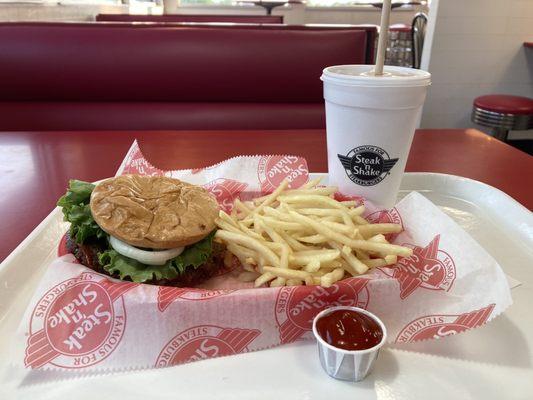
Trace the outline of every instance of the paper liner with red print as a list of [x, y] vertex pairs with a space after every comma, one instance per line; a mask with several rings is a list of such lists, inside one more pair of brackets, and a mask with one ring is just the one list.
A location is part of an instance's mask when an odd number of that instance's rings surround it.
[[[402, 223], [404, 231], [391, 237], [392, 243], [413, 247], [413, 256], [399, 260], [396, 265], [371, 271], [364, 276], [346, 279], [328, 288], [313, 286], [256, 289], [234, 278], [239, 271], [229, 271], [203, 284], [201, 288], [175, 288], [122, 282], [100, 275], [76, 262], [72, 255], [61, 256], [49, 266], [36, 291], [17, 332], [16, 359], [25, 367], [64, 370], [106, 371], [130, 368], [161, 367], [213, 357], [258, 350], [309, 338], [312, 318], [324, 308], [335, 305], [352, 305], [368, 309], [379, 316], [387, 327], [389, 340], [403, 343], [436, 338], [458, 333], [484, 324], [505, 310], [512, 302], [505, 276], [494, 259], [465, 232], [422, 195], [411, 192], [391, 210], [378, 210], [365, 201], [366, 217], [371, 221]], [[146, 160], [135, 141], [118, 173], [139, 173], [171, 176], [206, 187], [214, 193], [221, 207], [228, 209], [233, 198], [247, 198], [272, 191], [286, 176], [296, 188], [309, 179], [305, 159], [294, 156], [278, 155], [237, 157], [213, 166], [193, 170], [161, 171]]]
[[421, 340], [433, 339], [437, 339], [455, 334], [470, 329], [477, 327], [485, 323], [490, 317], [495, 305], [491, 303], [489, 306], [459, 315], [430, 315], [421, 317], [409, 323], [398, 335], [396, 339], [396, 343], [404, 343], [413, 342]]
[[262, 332], [256, 329], [224, 328], [216, 326], [206, 325], [202, 325], [186, 329], [188, 330], [179, 333], [163, 348], [155, 363], [155, 367], [162, 367], [195, 361], [206, 358], [231, 355], [241, 353], [247, 350], [247, 346], [257, 338]]
[[48, 364], [66, 368], [83, 368], [99, 362], [111, 354], [121, 341], [126, 325], [126, 316], [122, 297], [126, 292], [139, 285], [134, 283], [113, 282], [99, 275], [84, 272], [78, 276], [61, 282], [48, 291], [38, 302], [30, 318], [30, 328], [24, 363], [27, 367], [38, 368]]

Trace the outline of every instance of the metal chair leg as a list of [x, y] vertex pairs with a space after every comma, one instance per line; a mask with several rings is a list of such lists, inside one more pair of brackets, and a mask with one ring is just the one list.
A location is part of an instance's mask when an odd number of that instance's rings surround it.
[[502, 142], [507, 142], [508, 134], [508, 130], [503, 128], [493, 128], [492, 131], [493, 135], [492, 136], [499, 140], [504, 141]]

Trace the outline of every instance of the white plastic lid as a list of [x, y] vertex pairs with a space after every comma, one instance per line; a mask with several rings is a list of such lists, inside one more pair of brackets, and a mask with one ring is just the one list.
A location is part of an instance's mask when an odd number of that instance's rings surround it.
[[364, 86], [397, 87], [428, 86], [431, 82], [431, 75], [429, 72], [411, 68], [392, 66], [384, 66], [384, 74], [380, 76], [376, 76], [373, 72], [375, 67], [374, 65], [339, 65], [325, 68], [320, 79], [326, 82], [338, 84], [344, 86]]

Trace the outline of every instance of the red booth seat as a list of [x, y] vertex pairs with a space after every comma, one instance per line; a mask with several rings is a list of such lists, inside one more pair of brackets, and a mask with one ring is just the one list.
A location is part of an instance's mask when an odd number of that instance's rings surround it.
[[237, 28], [205, 26], [200, 27], [148, 24], [112, 24], [0, 23], [0, 52], [2, 60], [2, 72], [0, 76], [0, 130], [46, 130], [141, 129], [156, 130], [179, 129], [244, 129], [319, 128], [324, 126], [324, 112], [320, 74], [324, 67], [337, 64], [366, 63], [370, 28], [354, 29], [263, 29], [252, 26]]
[[256, 23], [283, 24], [283, 15], [215, 15], [193, 14], [176, 14], [154, 15], [117, 14], [98, 14], [96, 17], [96, 21], [112, 22], [155, 22], [160, 23], [191, 22], [200, 22], [245, 23]]

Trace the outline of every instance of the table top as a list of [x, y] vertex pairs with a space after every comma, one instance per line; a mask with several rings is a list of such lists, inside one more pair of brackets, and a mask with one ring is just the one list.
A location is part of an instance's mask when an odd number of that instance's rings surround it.
[[[162, 169], [198, 168], [210, 165], [236, 155], [267, 154], [294, 154], [306, 157], [311, 172], [327, 172], [326, 138], [323, 130], [282, 130], [276, 131], [185, 131], [133, 132], [90, 131], [78, 132], [0, 132], [0, 239], [0, 261], [4, 259], [37, 225], [53, 208], [57, 200], [65, 191], [68, 180], [72, 178], [93, 181], [114, 175], [133, 140], [137, 138], [144, 154], [153, 164]], [[533, 210], [533, 185], [527, 183], [533, 182], [533, 157], [519, 151], [476, 130], [418, 130], [415, 136], [406, 168], [410, 172], [437, 172], [458, 175], [481, 181], [502, 190], [529, 208]]]

